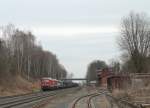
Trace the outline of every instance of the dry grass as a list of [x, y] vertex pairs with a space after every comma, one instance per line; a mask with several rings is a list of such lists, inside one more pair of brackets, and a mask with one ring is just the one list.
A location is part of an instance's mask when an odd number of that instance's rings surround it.
[[138, 97], [145, 96], [150, 96], [150, 87], [144, 87], [146, 88], [133, 89], [129, 92], [131, 94], [129, 95], [136, 96], [140, 96]]
[[138, 101], [150, 103], [150, 85], [149, 87], [135, 88], [131, 88], [127, 90], [114, 90], [112, 94], [114, 94], [112, 95], [118, 98], [122, 98], [130, 101], [136, 101], [134, 102]]
[[132, 98], [132, 100], [137, 101], [145, 102], [146, 103], [150, 103], [150, 87], [144, 87], [146, 88], [135, 89], [130, 91], [129, 94]]
[[121, 98], [129, 100], [131, 100], [131, 96], [130, 96], [128, 91], [127, 90], [123, 90], [115, 89], [114, 91], [113, 89], [112, 95], [117, 98], [120, 98], [121, 100]]
[[19, 76], [16, 77], [10, 80], [6, 80], [1, 83], [0, 88], [0, 96], [7, 96], [14, 95], [23, 94], [31, 92], [33, 92], [33, 90], [38, 89], [40, 88], [39, 83], [39, 82], [34, 83], [28, 82], [28, 81], [24, 79]]

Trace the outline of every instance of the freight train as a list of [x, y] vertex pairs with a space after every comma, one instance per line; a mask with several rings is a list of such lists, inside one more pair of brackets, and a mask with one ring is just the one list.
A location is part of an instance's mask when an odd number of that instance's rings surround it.
[[66, 80], [63, 81], [55, 79], [50, 78], [48, 77], [44, 77], [46, 78], [41, 78], [41, 88], [43, 91], [50, 90], [62, 89], [66, 88], [77, 87], [78, 85], [79, 84], [69, 81], [64, 81]]

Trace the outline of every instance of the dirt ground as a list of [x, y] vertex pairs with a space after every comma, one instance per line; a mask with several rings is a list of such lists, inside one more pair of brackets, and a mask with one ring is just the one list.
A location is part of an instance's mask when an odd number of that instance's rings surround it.
[[[59, 95], [52, 100], [48, 101], [50, 102], [44, 106], [41, 107], [43, 108], [71, 108], [71, 106], [74, 100], [80, 97], [80, 96], [87, 95], [89, 93], [94, 93], [97, 91], [92, 89], [92, 88], [83, 87], [83, 88], [79, 90], [75, 90], [67, 93], [68, 94], [63, 94]], [[91, 102], [94, 103], [96, 106], [95, 102], [97, 102], [97, 105], [103, 104], [103, 106], [98, 108], [108, 108], [109, 104], [105, 97], [102, 97], [101, 100], [99, 98], [98, 101]], [[83, 99], [79, 104], [79, 106], [77, 103], [77, 108], [82, 108], [86, 107], [85, 101], [86, 103], [87, 99]]]

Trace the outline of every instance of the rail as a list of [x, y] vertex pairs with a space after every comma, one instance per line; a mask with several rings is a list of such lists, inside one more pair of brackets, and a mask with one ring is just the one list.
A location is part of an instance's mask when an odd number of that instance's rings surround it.
[[87, 103], [87, 107], [90, 108], [91, 108], [91, 99], [102, 94], [103, 93], [91, 93], [93, 94], [88, 94], [80, 97], [75, 100], [74, 101], [72, 105], [71, 104], [71, 108], [76, 108], [76, 106], [78, 103], [80, 101], [85, 98], [88, 98]]
[[58, 94], [68, 92], [68, 91], [73, 88], [68, 89], [70, 88], [63, 90], [65, 89], [63, 89], [55, 91], [45, 92], [43, 92], [35, 94], [35, 93], [27, 95], [18, 96], [7, 98], [9, 97], [5, 98], [1, 98], [0, 101], [0, 108], [9, 108], [18, 106], [29, 105], [36, 105], [37, 103], [38, 102], [50, 97], [52, 97], [58, 95]]
[[91, 101], [93, 98], [99, 96], [103, 94], [100, 93], [90, 96], [87, 103], [88, 103], [88, 108], [92, 108]]

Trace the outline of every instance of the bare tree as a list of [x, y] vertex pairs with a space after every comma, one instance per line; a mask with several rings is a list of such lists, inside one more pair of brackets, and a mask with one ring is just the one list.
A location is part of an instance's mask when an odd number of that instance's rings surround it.
[[146, 64], [146, 60], [147, 58], [150, 54], [150, 24], [149, 19], [144, 13], [138, 14], [140, 13], [135, 13], [131, 12], [128, 17], [123, 18], [121, 25], [121, 34], [119, 44], [121, 49], [125, 51], [125, 53], [127, 53], [129, 58], [131, 61], [135, 69], [133, 69], [135, 73], [136, 72], [140, 73], [143, 72], [147, 72]]
[[110, 65], [109, 65], [112, 69], [113, 72], [117, 74], [118, 73], [120, 72], [120, 62], [117, 60], [113, 59], [110, 61]]
[[[67, 76], [67, 72], [65, 68], [59, 62], [56, 55], [49, 51], [47, 51], [43, 50], [42, 46], [37, 44], [35, 40], [35, 36], [30, 32], [27, 32], [17, 29], [12, 25], [9, 25], [5, 27], [1, 27], [1, 31], [2, 39], [0, 37], [0, 77], [4, 77], [4, 73], [5, 74], [5, 78], [8, 75], [15, 78], [15, 76], [20, 76], [29, 80], [40, 79], [38, 78], [45, 77], [50, 77], [59, 79]], [[5, 73], [7, 73], [7, 75], [6, 75]]]

